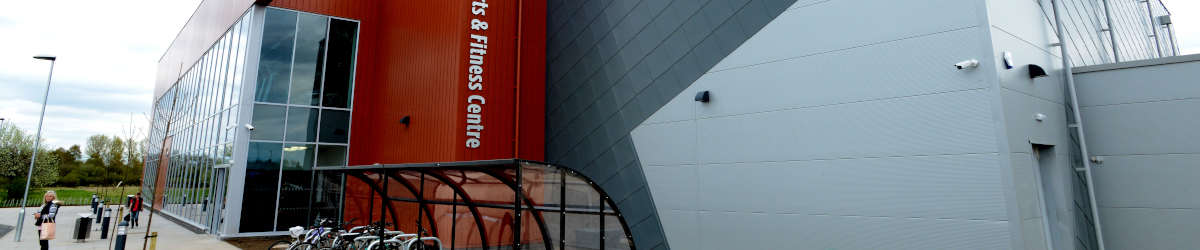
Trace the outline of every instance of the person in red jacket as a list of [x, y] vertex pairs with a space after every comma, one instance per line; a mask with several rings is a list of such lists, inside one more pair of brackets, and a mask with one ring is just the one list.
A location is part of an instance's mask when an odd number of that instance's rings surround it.
[[128, 205], [130, 213], [130, 223], [131, 227], [136, 227], [138, 224], [138, 216], [142, 208], [144, 199], [142, 197], [142, 193], [138, 192], [134, 197], [130, 199]]

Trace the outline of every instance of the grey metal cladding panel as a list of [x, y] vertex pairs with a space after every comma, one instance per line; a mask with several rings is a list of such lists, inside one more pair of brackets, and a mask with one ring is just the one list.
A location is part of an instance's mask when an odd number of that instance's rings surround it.
[[1194, 128], [1200, 127], [1200, 115], [1196, 115], [1195, 111], [1200, 110], [1200, 99], [1091, 107], [1086, 107], [1081, 109], [1089, 144], [1089, 150], [1092, 155], [1168, 154], [1173, 153], [1200, 153], [1200, 130]]
[[[704, 118], [836, 104], [975, 89], [987, 88], [984, 69], [958, 70], [951, 65], [965, 58], [977, 57], [982, 49], [977, 30], [961, 30], [945, 33], [765, 64], [706, 74], [694, 84], [696, 91], [711, 91], [713, 100], [701, 106], [698, 116]], [[863, 67], [865, 62], [873, 62], [881, 65]], [[881, 62], [880, 58], [892, 58]]]
[[[654, 246], [656, 247], [660, 245], [666, 246], [667, 244], [662, 228], [657, 215], [651, 215], [644, 220], [635, 224], [630, 227], [631, 234], [635, 234], [634, 239], [639, 249], [649, 246]], [[643, 236], [639, 238], [638, 236]]]
[[[997, 152], [995, 136], [987, 90], [969, 90], [948, 93], [837, 105], [706, 119], [698, 120], [698, 164], [854, 158], [985, 153]], [[715, 96], [708, 105], [716, 104], [719, 97]]]
[[[1012, 36], [1039, 49], [1057, 57], [1061, 54], [1059, 48], [1049, 45], [1058, 41], [1055, 28], [1047, 18], [1045, 10], [1049, 10], [1049, 1], [1045, 1], [1046, 9], [1037, 1], [1025, 0], [1012, 1], [1008, 0], [987, 0], [987, 9], [990, 14], [989, 22], [993, 29], [999, 29], [1001, 33]], [[995, 38], [998, 33], [993, 32]]]
[[1100, 212], [1103, 224], [1105, 244], [1107, 249], [1144, 249], [1148, 250], [1193, 249], [1200, 245], [1200, 237], [1196, 237], [1196, 232], [1200, 232], [1200, 210], [1184, 209], [1156, 209], [1134, 208], [1107, 208], [1101, 207]]
[[1075, 74], [1077, 84], [1080, 106], [1085, 107], [1102, 105], [1125, 104], [1131, 103], [1200, 98], [1200, 83], [1197, 79], [1196, 72], [1200, 72], [1200, 61], [1163, 65]]
[[[942, 32], [976, 26], [978, 21], [976, 15], [979, 1], [943, 0], [908, 0], [886, 1], [864, 0], [838, 0], [814, 4], [784, 12], [757, 34], [749, 39], [739, 50], [747, 51], [728, 57], [713, 69], [721, 70], [792, 58]], [[745, 27], [753, 27], [754, 19], [745, 19], [737, 15]], [[867, 31], [871, 32], [847, 32], [848, 30]]]
[[689, 121], [643, 125], [634, 130], [631, 134], [637, 147], [639, 158], [643, 166], [657, 166], [695, 164], [696, 158], [696, 131], [695, 122]]
[[[1063, 83], [1061, 69], [1061, 59], [1020, 40], [1013, 36], [993, 28], [992, 37], [995, 56], [993, 56], [999, 77], [1001, 87], [1037, 97], [1043, 99], [1058, 103], [1064, 103]], [[1048, 77], [1030, 78], [1028, 64], [1038, 65], [1047, 71]], [[1010, 52], [1016, 64], [1013, 69], [1004, 69], [1004, 60], [1002, 54], [1006, 51]]]
[[813, 215], [887, 217], [1007, 221], [1004, 192], [1000, 174], [995, 168], [999, 163], [998, 154], [974, 154], [968, 155], [885, 158], [757, 163], [702, 165], [698, 167], [700, 211], [713, 211], [772, 213], [793, 213]]
[[699, 227], [697, 211], [666, 210], [660, 209], [658, 213], [662, 222], [663, 230], [666, 234], [667, 241], [673, 246], [679, 249], [699, 249], [701, 241], [699, 237]]
[[1100, 206], [1109, 207], [1168, 208], [1183, 209], [1200, 209], [1200, 188], [1200, 158], [1200, 154], [1177, 154], [1168, 155], [1107, 156], [1101, 164], [1093, 164], [1096, 196]]
[[[679, 0], [675, 1], [653, 0], [640, 1], [614, 0], [602, 11], [595, 10], [598, 4], [561, 4], [549, 15], [551, 26], [560, 26], [548, 39], [553, 46], [548, 50], [547, 131], [547, 161], [577, 170], [594, 180], [604, 180], [603, 188], [615, 197], [627, 197], [617, 205], [630, 223], [639, 248], [651, 249], [665, 246], [652, 201], [631, 140], [627, 136], [613, 144], [614, 139], [628, 134], [707, 70], [699, 68], [696, 57], [689, 52], [717, 27], [688, 26], [686, 32], [682, 25], [710, 1]], [[720, 46], [734, 47], [751, 32], [743, 31], [743, 35], [719, 41], [715, 40], [703, 49], [718, 51], [717, 56], [708, 53], [699, 55], [709, 65], [732, 50]], [[654, 59], [656, 63], [679, 68], [650, 67], [644, 59], [659, 46], [668, 46]], [[768, 17], [791, 5], [773, 0], [767, 5], [758, 2], [758, 6], [774, 6], [766, 11]], [[720, 14], [715, 18], [699, 17], [703, 24], [719, 20]], [[714, 6], [729, 5], [729, 2], [717, 0]], [[588, 24], [574, 21], [592, 19]], [[557, 14], [560, 9], [572, 14]], [[747, 5], [747, 0], [738, 0], [742, 5]], [[675, 41], [668, 38], [677, 33]], [[686, 35], [693, 34], [691, 41]]]
[[[1064, 150], [1068, 143], [1067, 109], [1064, 105], [1035, 97], [1021, 92], [1017, 92], [1009, 89], [1000, 89], [1001, 97], [1004, 105], [1005, 125], [1008, 131], [1009, 145], [1011, 152], [1031, 153], [1030, 139], [1046, 140], [1054, 143], [1056, 150]], [[1036, 121], [1036, 114], [1042, 114], [1047, 117], [1041, 121]], [[1063, 155], [1067, 151], [1060, 151]]]
[[1025, 250], [1046, 250], [1047, 248], [1045, 233], [1045, 228], [1043, 222], [1043, 218], [1039, 217], [1022, 220], [1020, 223], [1022, 236]]
[[699, 210], [698, 201], [698, 187], [699, 183], [696, 165], [681, 165], [679, 166], [652, 166], [643, 168], [646, 180], [652, 192], [656, 209], [690, 210]]
[[1034, 169], [1033, 155], [1026, 153], [1014, 153], [1010, 155], [1013, 172], [1013, 180], [1015, 184], [1019, 217], [1022, 221], [1041, 216], [1041, 199], [1038, 193], [1037, 182]]
[[705, 250], [730, 249], [935, 249], [1012, 249], [1007, 221], [982, 221], [871, 217], [818, 216], [810, 215], [712, 212], [700, 211], [699, 215], [700, 249]]
[[[643, 124], [651, 124], [695, 119], [697, 102], [694, 101], [695, 92], [694, 88], [699, 84], [693, 84], [693, 86], [682, 91], [651, 116], [645, 120]], [[635, 136], [635, 140], [638, 138]]]

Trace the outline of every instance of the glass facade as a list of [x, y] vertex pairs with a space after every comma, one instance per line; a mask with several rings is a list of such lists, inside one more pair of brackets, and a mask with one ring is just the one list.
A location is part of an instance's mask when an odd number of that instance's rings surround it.
[[[317, 166], [346, 166], [349, 149], [351, 100], [359, 22], [274, 8], [251, 9], [200, 57], [165, 94], [156, 100], [143, 188], [145, 198], [160, 197], [161, 211], [211, 233], [254, 233], [286, 231], [287, 227], [302, 225], [316, 217], [335, 217], [340, 212], [342, 179], [338, 176], [320, 176], [311, 170]], [[240, 219], [223, 232], [224, 215], [239, 214]], [[241, 202], [240, 211], [225, 212], [226, 203]], [[244, 170], [244, 182], [230, 183], [230, 177]], [[230, 191], [241, 192], [240, 201], [226, 199]], [[239, 121], [239, 113], [247, 113], [248, 120]], [[261, 33], [261, 38], [253, 38], [255, 33]]]
[[[143, 190], [143, 194], [154, 194], [162, 199], [155, 204], [162, 204], [161, 210], [205, 230], [220, 227], [224, 213], [229, 168], [233, 162], [234, 143], [238, 124], [243, 78], [246, 69], [247, 51], [250, 47], [251, 22], [252, 14], [247, 12], [193, 65], [182, 76], [175, 85], [156, 101], [148, 146], [149, 152], [146, 163]], [[160, 168], [166, 172], [159, 173]]]
[[330, 200], [323, 196], [330, 191], [319, 188], [331, 185], [311, 171], [314, 166], [346, 166], [350, 132], [350, 108], [358, 22], [274, 8], [266, 8], [257, 77], [255, 84], [251, 124], [256, 128], [249, 133], [246, 175], [239, 233], [286, 231], [289, 227], [304, 225], [317, 217], [335, 217], [337, 210], [337, 204], [321, 207], [310, 207], [309, 203], [319, 198], [322, 202]]
[[345, 174], [345, 212], [342, 219], [360, 225], [383, 220], [394, 224], [392, 230], [414, 233], [423, 230], [443, 243], [443, 249], [636, 249], [620, 214], [614, 209], [612, 200], [590, 181], [575, 172], [536, 162], [513, 161], [504, 163], [431, 167], [394, 165], [336, 168], [317, 168], [323, 177]]

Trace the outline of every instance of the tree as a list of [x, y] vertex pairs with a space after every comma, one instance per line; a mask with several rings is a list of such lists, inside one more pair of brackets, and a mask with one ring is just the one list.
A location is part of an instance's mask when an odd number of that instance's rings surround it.
[[111, 136], [109, 142], [107, 146], [104, 150], [105, 165], [113, 170], [124, 167], [126, 163], [124, 158], [125, 152], [125, 141], [118, 136]]
[[[16, 181], [29, 175], [29, 168], [34, 148], [35, 135], [29, 135], [23, 130], [13, 125], [6, 124], [0, 127], [0, 183], [6, 183]], [[60, 176], [58, 171], [59, 161], [58, 155], [52, 154], [45, 143], [41, 143], [38, 149], [37, 159], [33, 169], [33, 186], [45, 186], [55, 183]]]
[[107, 150], [110, 144], [110, 138], [106, 135], [92, 135], [85, 140], [85, 148], [84, 154], [88, 157], [87, 162], [99, 165], [105, 165], [105, 163], [109, 162], [108, 159], [104, 158], [108, 150]]

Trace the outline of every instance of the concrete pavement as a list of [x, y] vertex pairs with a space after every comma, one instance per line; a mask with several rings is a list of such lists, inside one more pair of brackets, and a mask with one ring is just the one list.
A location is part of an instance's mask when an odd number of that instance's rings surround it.
[[[157, 249], [186, 250], [238, 250], [239, 248], [206, 234], [196, 234], [168, 220], [155, 215], [153, 230], [158, 233]], [[87, 250], [100, 250], [109, 249], [109, 239], [100, 239], [100, 231], [94, 231], [90, 237], [82, 243], [76, 243], [77, 240], [71, 239], [70, 234], [79, 213], [90, 213], [90, 206], [68, 206], [61, 209], [56, 230], [56, 239], [50, 241], [50, 249]], [[0, 238], [0, 250], [33, 250], [40, 249], [38, 242], [37, 228], [33, 225], [32, 213], [39, 208], [34, 207], [27, 210], [25, 225], [22, 229], [21, 242], [14, 242], [15, 232], [11, 232]], [[139, 217], [140, 227], [131, 228], [129, 232], [126, 250], [138, 250], [142, 248], [143, 238], [146, 234], [145, 226], [150, 215], [145, 210]], [[0, 213], [0, 224], [15, 226], [20, 208], [1, 208]], [[116, 234], [110, 231], [110, 238]]]

